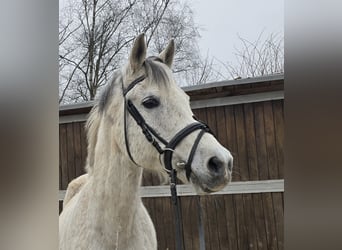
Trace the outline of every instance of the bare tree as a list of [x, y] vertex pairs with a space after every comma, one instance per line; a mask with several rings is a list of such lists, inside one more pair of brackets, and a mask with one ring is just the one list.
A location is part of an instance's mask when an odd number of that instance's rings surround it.
[[180, 69], [184, 71], [192, 69], [198, 57], [199, 52], [196, 45], [199, 34], [192, 18], [192, 11], [188, 5], [174, 0], [87, 0], [79, 1], [73, 0], [62, 13], [63, 19], [60, 25], [60, 103], [92, 100], [98, 91], [108, 80], [113, 71], [121, 65], [128, 52], [128, 47], [136, 35], [142, 32], [146, 34], [147, 42], [153, 52], [160, 52], [170, 38], [174, 38], [177, 43], [177, 56], [175, 64], [175, 72]]
[[215, 69], [214, 58], [209, 56], [209, 55], [208, 51], [206, 57], [198, 57], [193, 63], [192, 67], [187, 70], [183, 71], [184, 70], [180, 69], [181, 74], [178, 80], [181, 86], [198, 85], [206, 83], [213, 81], [217, 81], [221, 77], [220, 72], [219, 72]]
[[227, 62], [222, 64], [228, 73], [230, 78], [234, 79], [261, 76], [279, 73], [284, 73], [284, 37], [276, 34], [271, 34], [263, 40], [263, 31], [259, 36], [257, 40], [253, 41], [249, 41], [246, 39], [238, 36], [241, 42], [241, 46], [239, 48], [235, 48], [236, 63]]

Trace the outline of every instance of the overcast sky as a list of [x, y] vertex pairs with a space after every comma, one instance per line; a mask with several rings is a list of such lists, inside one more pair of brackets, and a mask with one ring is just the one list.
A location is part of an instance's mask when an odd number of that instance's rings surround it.
[[[238, 48], [241, 43], [238, 38], [238, 34], [242, 37], [250, 41], [255, 41], [262, 31], [265, 38], [272, 33], [276, 33], [283, 36], [284, 32], [284, 0], [180, 0], [189, 2], [193, 8], [195, 21], [201, 28], [200, 33], [202, 38], [198, 41], [203, 57], [209, 52], [209, 55], [214, 57], [223, 62], [231, 61], [235, 62], [234, 51], [234, 46]], [[66, 0], [60, 0], [60, 7], [64, 6]]]
[[193, 6], [195, 21], [201, 28], [201, 37], [199, 44], [202, 54], [206, 55], [209, 49], [209, 54], [224, 62], [229, 61], [234, 61], [234, 46], [238, 47], [240, 44], [237, 34], [250, 41], [255, 41], [263, 30], [265, 39], [270, 33], [278, 33], [283, 36], [284, 32], [284, 0], [207, 0], [190, 0], [191, 6]]

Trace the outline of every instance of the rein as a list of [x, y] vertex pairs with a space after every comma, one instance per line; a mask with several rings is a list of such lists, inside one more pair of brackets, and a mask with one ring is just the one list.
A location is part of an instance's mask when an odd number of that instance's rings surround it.
[[[190, 151], [190, 153], [186, 162], [182, 161], [178, 162], [176, 166], [184, 166], [187, 179], [190, 180], [191, 171], [191, 165], [198, 145], [205, 132], [212, 133], [208, 126], [204, 123], [200, 121], [195, 122], [188, 125], [175, 134], [173, 138], [169, 142], [161, 136], [147, 123], [134, 104], [130, 100], [126, 98], [127, 93], [147, 77], [143, 75], [132, 81], [125, 90], [122, 82], [122, 88], [124, 100], [124, 126], [126, 151], [127, 151], [129, 157], [134, 164], [140, 167], [133, 158], [129, 146], [129, 142], [127, 132], [127, 110], [141, 129], [148, 142], [151, 143], [161, 156], [163, 155], [164, 167], [165, 171], [169, 174], [170, 180], [171, 199], [174, 206], [174, 212], [176, 220], [176, 250], [183, 250], [183, 230], [181, 220], [181, 216], [180, 207], [178, 206], [179, 200], [176, 187], [177, 183], [177, 171], [172, 165], [172, 159], [175, 149], [180, 142], [196, 130], [200, 130]], [[163, 147], [159, 144], [163, 144]]]

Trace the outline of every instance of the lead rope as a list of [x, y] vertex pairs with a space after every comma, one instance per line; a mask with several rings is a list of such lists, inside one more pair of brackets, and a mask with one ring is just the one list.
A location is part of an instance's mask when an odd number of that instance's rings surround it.
[[183, 232], [181, 213], [179, 203], [179, 198], [177, 195], [177, 191], [176, 187], [177, 181], [177, 171], [173, 168], [170, 173], [170, 182], [171, 200], [173, 205], [176, 224], [175, 230], [176, 238], [176, 249], [178, 250], [182, 250], [184, 245]]
[[[173, 206], [176, 224], [175, 230], [176, 240], [176, 250], [182, 250], [184, 246], [183, 230], [182, 221], [182, 215], [180, 210], [179, 199], [179, 198], [177, 194], [176, 181], [177, 183], [176, 175], [177, 177], [177, 172], [174, 168], [170, 173], [170, 181], [171, 199]], [[199, 247], [199, 250], [205, 250], [205, 240], [203, 224], [203, 217], [200, 196], [197, 197], [198, 223]]]

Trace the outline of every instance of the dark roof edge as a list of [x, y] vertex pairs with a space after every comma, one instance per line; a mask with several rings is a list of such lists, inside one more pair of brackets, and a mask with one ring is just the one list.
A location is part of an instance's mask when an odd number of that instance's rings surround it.
[[248, 78], [234, 80], [230, 80], [215, 82], [204, 84], [195, 85], [183, 87], [182, 88], [185, 92], [199, 90], [207, 89], [212, 88], [229, 86], [236, 85], [250, 84], [252, 83], [265, 82], [281, 80], [284, 80], [284, 75], [283, 73], [281, 74], [276, 74], [264, 76]]
[[72, 104], [60, 105], [59, 107], [59, 111], [69, 110], [72, 109], [76, 109], [91, 108], [93, 106], [94, 102], [95, 101], [89, 101], [85, 102]]

